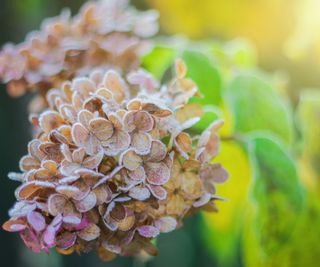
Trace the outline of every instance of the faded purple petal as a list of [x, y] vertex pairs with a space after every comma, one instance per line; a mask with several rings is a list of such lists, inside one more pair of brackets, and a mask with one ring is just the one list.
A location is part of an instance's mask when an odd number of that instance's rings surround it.
[[137, 230], [141, 236], [148, 238], [155, 238], [160, 233], [158, 228], [157, 228], [153, 226], [141, 226], [137, 228]]
[[40, 232], [44, 230], [46, 226], [46, 223], [44, 217], [38, 212], [33, 211], [29, 213], [27, 217], [28, 222], [36, 232]]
[[177, 223], [176, 219], [172, 217], [168, 216], [167, 217], [163, 217], [155, 221], [155, 225], [159, 230], [159, 231], [163, 233], [167, 233], [172, 231], [176, 229]]

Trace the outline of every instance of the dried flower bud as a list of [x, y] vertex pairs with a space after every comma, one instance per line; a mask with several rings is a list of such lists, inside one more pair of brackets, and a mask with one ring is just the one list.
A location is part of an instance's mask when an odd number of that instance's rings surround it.
[[[109, 68], [116, 68], [125, 72], [139, 67], [140, 58], [150, 46], [146, 39], [157, 33], [158, 29], [157, 21], [158, 17], [157, 12], [152, 10], [143, 13], [129, 6], [128, 0], [100, 0], [84, 4], [77, 16], [71, 17], [69, 11], [64, 10], [60, 16], [45, 20], [42, 25], [40, 31], [30, 33], [24, 42], [18, 45], [6, 45], [0, 53], [0, 78], [3, 82], [8, 83], [8, 92], [13, 96], [19, 96], [28, 90], [40, 90], [40, 95], [44, 96], [48, 89], [55, 87], [60, 87], [62, 82], [79, 75], [85, 75], [93, 69], [98, 67]], [[46, 104], [40, 97], [32, 103], [31, 110], [35, 112], [42, 109]]]
[[4, 229], [11, 232], [19, 232], [26, 245], [35, 252], [47, 251], [54, 246], [61, 254], [69, 254], [75, 251], [84, 252], [96, 249], [103, 260], [113, 259], [117, 255], [138, 255], [143, 251], [155, 256], [156, 250], [150, 241], [160, 234], [170, 232], [182, 225], [184, 218], [220, 198], [216, 194], [215, 185], [224, 182], [229, 176], [220, 164], [211, 162], [218, 152], [219, 142], [217, 131], [223, 125], [220, 120], [212, 124], [208, 129], [198, 136], [188, 129], [199, 120], [197, 116], [202, 114], [200, 105], [187, 104], [189, 99], [197, 93], [197, 87], [192, 81], [184, 79], [188, 67], [179, 59], [177, 70], [177, 77], [167, 84], [161, 86], [150, 74], [143, 70], [131, 73], [125, 78], [115, 70], [109, 70], [105, 73], [94, 71], [87, 77], [79, 77], [70, 82], [64, 82], [60, 89], [51, 89], [47, 95], [49, 109], [41, 114], [34, 125], [39, 128], [37, 138], [29, 143], [28, 155], [22, 158], [20, 164], [22, 174], [10, 174], [10, 178], [22, 182], [16, 191], [17, 202], [10, 212], [11, 219], [3, 225]]

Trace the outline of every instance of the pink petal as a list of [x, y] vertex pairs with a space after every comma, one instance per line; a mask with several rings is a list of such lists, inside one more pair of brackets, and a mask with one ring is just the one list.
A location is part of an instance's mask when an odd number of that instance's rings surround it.
[[29, 213], [27, 217], [28, 222], [36, 232], [40, 232], [44, 230], [46, 226], [46, 223], [44, 217], [38, 212], [33, 211]]
[[50, 226], [51, 226], [58, 232], [62, 224], [62, 222], [63, 218], [61, 214], [58, 214], [52, 221], [50, 224]]
[[162, 185], [166, 183], [167, 183], [170, 178], [170, 171], [168, 167], [162, 162], [152, 163], [154, 162], [148, 162], [145, 166], [146, 176], [147, 174], [147, 180], [150, 184], [155, 185]]
[[211, 194], [207, 193], [203, 194], [200, 198], [200, 199], [193, 203], [193, 206], [197, 208], [202, 206], [206, 204], [211, 200], [212, 196]]
[[168, 216], [167, 217], [163, 217], [155, 221], [155, 225], [159, 230], [162, 233], [167, 233], [172, 231], [176, 229], [177, 223], [176, 219], [172, 217]]
[[143, 187], [135, 187], [129, 190], [129, 196], [133, 198], [138, 200], [143, 201], [149, 198], [150, 196], [150, 192], [147, 188]]
[[39, 241], [39, 240], [36, 235], [31, 229], [27, 228], [21, 232], [20, 231], [20, 235], [24, 242], [26, 246], [34, 252], [36, 253], [40, 253], [42, 249], [41, 250], [41, 245]]
[[95, 194], [93, 193], [95, 192], [90, 192], [85, 198], [75, 203], [75, 205], [78, 211], [83, 213], [88, 211], [95, 207], [96, 203], [97, 203], [97, 199]]
[[81, 224], [78, 224], [75, 228], [76, 231], [79, 231], [85, 228], [89, 225], [89, 219], [87, 215], [85, 214], [84, 214], [80, 223]]
[[147, 185], [149, 189], [154, 197], [160, 200], [163, 200], [167, 198], [167, 192], [162, 186], [152, 185]]
[[68, 224], [79, 225], [81, 222], [81, 218], [80, 218], [76, 216], [70, 215], [65, 216], [63, 218], [63, 222]]
[[74, 233], [69, 232], [65, 232], [58, 236], [57, 237], [56, 246], [60, 248], [65, 250], [73, 246], [75, 243], [77, 239], [77, 235]]
[[157, 228], [153, 226], [141, 226], [137, 228], [137, 230], [141, 236], [148, 238], [155, 238], [160, 233], [158, 228]]
[[43, 238], [44, 243], [50, 248], [55, 246], [56, 233], [56, 229], [53, 226], [49, 225], [44, 233]]

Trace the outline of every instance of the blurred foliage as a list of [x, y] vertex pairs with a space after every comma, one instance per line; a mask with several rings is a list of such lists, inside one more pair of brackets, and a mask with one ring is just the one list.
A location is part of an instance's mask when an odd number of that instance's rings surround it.
[[[177, 38], [179, 40], [161, 39], [153, 51], [145, 58], [144, 67], [166, 80], [172, 69], [172, 65], [175, 57], [181, 57], [185, 59], [189, 69], [188, 75], [197, 81], [200, 90], [204, 98], [200, 103], [212, 114], [211, 118], [220, 117], [225, 119], [226, 125], [222, 132], [221, 155], [216, 159], [230, 170], [230, 181], [217, 190], [219, 194], [228, 200], [219, 204], [219, 214], [203, 214], [203, 225], [201, 232], [208, 251], [218, 266], [316, 266], [319, 256], [315, 254], [319, 247], [315, 242], [320, 233], [316, 227], [308, 231], [309, 227], [319, 220], [319, 198], [317, 188], [319, 177], [320, 130], [319, 126], [320, 116], [319, 91], [304, 91], [301, 95], [299, 107], [295, 109], [283, 90], [285, 83], [275, 74], [263, 72], [257, 65], [255, 50], [251, 44], [242, 40], [236, 40], [229, 43], [212, 41], [193, 42]], [[210, 119], [201, 119], [202, 124], [197, 125], [195, 130], [202, 130], [210, 123]]]
[[318, 14], [320, 6], [319, 0], [235, 0], [204, 0], [200, 1], [192, 0], [146, 0], [149, 5], [160, 11], [160, 19], [163, 32], [169, 34], [183, 34], [194, 39], [202, 39], [212, 37], [221, 40], [230, 40], [241, 37], [250, 40], [256, 47], [260, 65], [269, 70], [277, 69], [288, 73], [290, 77], [289, 93], [295, 104], [298, 102], [300, 89], [305, 86], [314, 87], [320, 85], [320, 78], [318, 74], [320, 70], [320, 42], [319, 33], [320, 19]]

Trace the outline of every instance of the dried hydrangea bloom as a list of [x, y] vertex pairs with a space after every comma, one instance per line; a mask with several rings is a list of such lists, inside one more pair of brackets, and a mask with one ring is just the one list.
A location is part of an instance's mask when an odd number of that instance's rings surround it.
[[[27, 90], [39, 90], [43, 96], [49, 88], [59, 87], [62, 81], [70, 79], [80, 74], [86, 75], [92, 68], [101, 67], [107, 68], [112, 67], [126, 71], [138, 68], [141, 55], [145, 53], [150, 44], [145, 39], [154, 35], [158, 30], [157, 18], [158, 14], [153, 10], [141, 12], [129, 6], [128, 0], [100, 0], [87, 2], [76, 16], [71, 17], [69, 11], [64, 10], [59, 17], [44, 20], [40, 30], [29, 34], [24, 42], [15, 46], [10, 44], [5, 46], [0, 54], [0, 77], [3, 82], [8, 83], [8, 89], [11, 96], [20, 96]], [[45, 104], [42, 98], [38, 98], [33, 105], [34, 110]]]
[[28, 155], [23, 157], [20, 162], [21, 173], [11, 173], [8, 177], [21, 183], [16, 192], [17, 202], [9, 213], [11, 218], [2, 226], [7, 231], [18, 232], [26, 245], [35, 252], [47, 251], [54, 247], [59, 253], [86, 252], [96, 249], [103, 260], [109, 260], [118, 255], [130, 256], [145, 253], [156, 256], [157, 250], [150, 241], [161, 233], [166, 233], [182, 226], [184, 218], [201, 209], [208, 210], [214, 208], [215, 201], [221, 198], [216, 195], [216, 185], [226, 181], [228, 174], [219, 163], [212, 163], [212, 159], [217, 155], [219, 148], [218, 130], [224, 122], [217, 120], [202, 133], [197, 134], [189, 129], [200, 119], [196, 116], [201, 115], [200, 105], [188, 103], [190, 98], [197, 95], [197, 86], [190, 80], [186, 79], [187, 67], [179, 59], [176, 63], [176, 77], [167, 84], [161, 86], [150, 74], [143, 70], [137, 70], [124, 77], [114, 69], [106, 72], [95, 70], [87, 77], [76, 78], [72, 81], [64, 82], [60, 89], [51, 89], [47, 95], [48, 109], [32, 121], [38, 129], [37, 137], [29, 143]]

